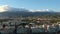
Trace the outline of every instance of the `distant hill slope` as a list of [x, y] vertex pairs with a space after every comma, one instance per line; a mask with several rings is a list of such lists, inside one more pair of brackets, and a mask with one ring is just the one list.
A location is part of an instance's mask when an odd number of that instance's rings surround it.
[[18, 11], [14, 12], [14, 11], [9, 12], [8, 10], [8, 12], [4, 12], [0, 13], [0, 18], [1, 16], [5, 17], [3, 16], [12, 17], [20, 17], [18, 16], [27, 17], [29, 16], [30, 17], [34, 17], [35, 15], [35, 17], [40, 16], [38, 17], [45, 16], [54, 16], [55, 17], [60, 16], [60, 13], [56, 12], [30, 12]]

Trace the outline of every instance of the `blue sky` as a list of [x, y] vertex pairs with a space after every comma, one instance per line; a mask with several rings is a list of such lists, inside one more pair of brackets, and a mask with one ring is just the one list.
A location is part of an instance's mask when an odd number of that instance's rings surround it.
[[60, 11], [60, 0], [0, 0], [0, 6], [3, 5], [9, 5], [13, 7], [20, 8], [22, 7], [28, 9], [35, 9], [33, 10], [37, 9], [35, 10], [39, 9], [37, 10], [44, 9], [50, 9], [56, 11]]

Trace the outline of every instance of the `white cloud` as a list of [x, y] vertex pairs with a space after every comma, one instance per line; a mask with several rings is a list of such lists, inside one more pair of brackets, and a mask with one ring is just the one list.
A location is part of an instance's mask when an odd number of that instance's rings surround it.
[[47, 12], [51, 10], [48, 9], [44, 9], [40, 10], [29, 10], [32, 12]]
[[[15, 11], [19, 9], [20, 8], [15, 8], [11, 7], [8, 5], [3, 5], [1, 6], [0, 7], [0, 12], [4, 12], [10, 10], [10, 11], [13, 10]], [[52, 11], [48, 9], [36, 10], [31, 10], [31, 9], [28, 11], [33, 12], [47, 12]], [[22, 7], [21, 6], [22, 9], [21, 10], [25, 9], [24, 10], [27, 8]], [[29, 9], [27, 9], [27, 10], [28, 10]]]
[[9, 9], [9, 5], [3, 5], [1, 6], [0, 7], [0, 12], [3, 12], [8, 10]]

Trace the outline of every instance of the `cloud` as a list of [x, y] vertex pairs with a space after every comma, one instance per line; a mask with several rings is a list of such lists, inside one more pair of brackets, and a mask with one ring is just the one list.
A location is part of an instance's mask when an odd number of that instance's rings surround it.
[[51, 10], [47, 9], [44, 9], [40, 10], [29, 10], [32, 12], [49, 12]]
[[23, 7], [19, 8], [15, 8], [8, 5], [3, 5], [1, 6], [0, 7], [0, 12], [11, 11], [27, 11], [28, 10], [28, 12], [49, 12], [52, 11], [48, 9], [36, 10], [30, 10], [32, 9], [29, 10], [25, 8]]
[[3, 5], [1, 6], [0, 7], [0, 12], [3, 12], [8, 10], [9, 9], [9, 5]]

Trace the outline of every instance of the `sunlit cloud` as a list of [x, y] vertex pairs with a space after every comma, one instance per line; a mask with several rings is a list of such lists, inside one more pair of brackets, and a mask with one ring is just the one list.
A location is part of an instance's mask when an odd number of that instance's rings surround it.
[[0, 7], [0, 12], [3, 12], [8, 10], [9, 9], [9, 5], [3, 5], [1, 6]]

